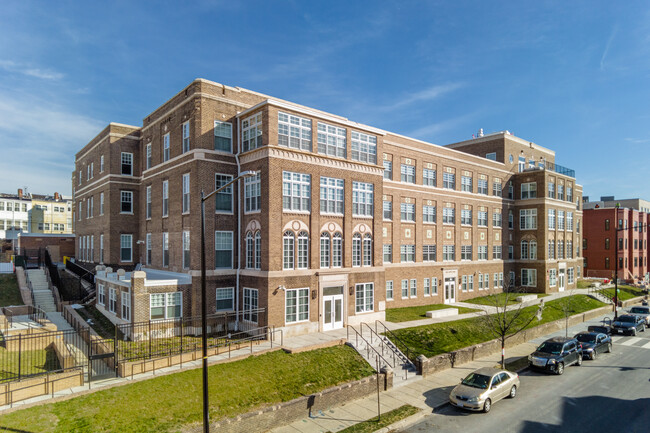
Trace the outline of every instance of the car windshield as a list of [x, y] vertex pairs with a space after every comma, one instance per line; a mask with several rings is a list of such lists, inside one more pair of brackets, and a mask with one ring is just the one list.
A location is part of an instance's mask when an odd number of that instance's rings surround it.
[[543, 344], [538, 347], [537, 351], [541, 352], [548, 353], [555, 355], [560, 354], [563, 345], [562, 343], [552, 342], [544, 342]]
[[619, 316], [618, 321], [621, 322], [635, 322], [635, 318], [631, 316]]
[[466, 377], [462, 382], [463, 385], [465, 385], [481, 389], [487, 389], [490, 378], [491, 377], [483, 375], [472, 373]]
[[577, 340], [581, 342], [588, 343], [592, 343], [596, 341], [596, 336], [592, 334], [578, 334], [576, 337]]
[[638, 307], [635, 307], [631, 308], [630, 312], [635, 313], [648, 314], [648, 310], [643, 308]]

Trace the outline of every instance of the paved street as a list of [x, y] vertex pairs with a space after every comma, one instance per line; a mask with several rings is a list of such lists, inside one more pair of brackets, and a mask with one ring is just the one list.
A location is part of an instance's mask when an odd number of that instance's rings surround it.
[[[503, 400], [494, 405], [490, 414], [466, 412], [447, 405], [402, 432], [428, 432], [546, 432], [613, 431], [619, 433], [650, 431], [650, 329], [636, 337], [613, 336], [613, 353], [600, 355], [595, 361], [585, 361], [581, 367], [573, 366], [568, 368], [562, 376], [549, 375], [525, 370], [521, 375], [521, 386], [516, 398]], [[543, 338], [533, 341], [541, 342]]]

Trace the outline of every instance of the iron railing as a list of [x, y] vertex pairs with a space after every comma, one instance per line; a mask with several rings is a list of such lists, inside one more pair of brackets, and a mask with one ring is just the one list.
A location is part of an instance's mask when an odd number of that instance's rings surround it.
[[376, 320], [375, 323], [375, 332], [378, 334], [384, 334], [392, 341], [399, 342], [400, 346], [398, 347], [411, 362], [415, 362], [414, 355], [411, 350], [405, 342], [394, 333], [390, 330], [387, 327], [382, 321]]
[[363, 350], [359, 344], [359, 338], [365, 344], [366, 356], [367, 359], [371, 359], [370, 356], [371, 352], [373, 353], [376, 359], [382, 360], [385, 365], [395, 368], [396, 362], [395, 358], [392, 363], [390, 362], [372, 346], [358, 330], [352, 326], [348, 325], [347, 328], [347, 341], [350, 341], [350, 329], [354, 330], [355, 338], [355, 348], [359, 351]]

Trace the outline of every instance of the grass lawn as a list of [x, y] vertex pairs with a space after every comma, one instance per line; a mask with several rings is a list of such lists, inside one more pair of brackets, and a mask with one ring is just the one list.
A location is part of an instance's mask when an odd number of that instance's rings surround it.
[[463, 302], [474, 304], [481, 305], [495, 306], [495, 302], [494, 297], [498, 298], [497, 299], [497, 305], [502, 306], [505, 301], [507, 295], [508, 297], [509, 295], [508, 304], [509, 305], [519, 304], [516, 300], [517, 296], [521, 296], [535, 294], [538, 298], [542, 298], [548, 296], [548, 294], [540, 293], [498, 293], [490, 295], [470, 299]]
[[93, 305], [90, 305], [83, 308], [77, 309], [76, 312], [87, 322], [90, 318], [94, 325], [90, 325], [97, 334], [104, 338], [115, 338], [115, 325]]
[[[184, 425], [202, 422], [202, 372], [200, 368], [99, 391], [68, 400], [26, 409], [0, 416], [0, 430], [39, 432], [178, 432]], [[371, 375], [373, 371], [352, 348], [345, 345], [294, 354], [277, 351], [235, 362], [215, 365], [209, 368], [209, 383], [210, 419], [214, 421], [244, 413], [256, 408], [310, 394], [338, 384], [355, 380]]]
[[420, 409], [407, 404], [381, 415], [381, 419], [379, 421], [376, 417], [371, 419], [351, 426], [345, 429], [339, 431], [339, 433], [371, 433], [417, 413]]
[[0, 382], [7, 380], [13, 380], [17, 378], [19, 374], [19, 358], [20, 360], [20, 376], [37, 374], [55, 370], [60, 368], [54, 349], [40, 350], [23, 350], [19, 357], [19, 352], [10, 352], [3, 348], [0, 348]]
[[[495, 335], [486, 327], [481, 317], [472, 318], [392, 331], [409, 347], [411, 353], [417, 355], [422, 354], [429, 357], [457, 350], [462, 348], [494, 339]], [[564, 318], [563, 304], [567, 298], [546, 302], [541, 321], [534, 320], [528, 327], [533, 327], [540, 324]], [[575, 314], [604, 306], [601, 302], [584, 295], [573, 295], [571, 302], [571, 314]], [[530, 316], [536, 313], [537, 305], [524, 308], [524, 313], [520, 318], [520, 322], [524, 323]], [[399, 342], [395, 340], [396, 345], [401, 346]], [[399, 348], [405, 351], [404, 347]]]
[[[618, 285], [618, 300], [623, 301], [628, 300], [637, 297], [644, 296], [642, 289], [631, 286], [625, 285]], [[613, 299], [614, 295], [614, 288], [609, 288], [607, 289], [602, 289], [599, 291], [609, 298]]]
[[422, 319], [426, 317], [426, 311], [445, 309], [448, 308], [458, 308], [460, 314], [468, 313], [478, 311], [478, 310], [462, 307], [455, 307], [450, 305], [440, 304], [431, 304], [431, 305], [397, 308], [391, 308], [386, 310], [386, 321], [395, 323]]
[[0, 307], [9, 306], [22, 305], [24, 304], [22, 299], [15, 274], [2, 274], [0, 277]]

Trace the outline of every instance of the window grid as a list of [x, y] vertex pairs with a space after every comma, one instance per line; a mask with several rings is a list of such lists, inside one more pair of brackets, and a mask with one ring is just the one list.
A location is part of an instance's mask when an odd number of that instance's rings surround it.
[[353, 215], [360, 216], [373, 216], [373, 203], [374, 185], [369, 183], [353, 182]]
[[345, 158], [346, 156], [346, 131], [345, 129], [319, 122], [317, 125], [317, 131], [318, 153]]
[[320, 177], [320, 213], [327, 213], [343, 215], [344, 211], [344, 181], [340, 179], [325, 177]]
[[377, 137], [366, 134], [352, 131], [351, 136], [351, 156], [352, 160], [376, 164], [377, 150]]
[[283, 210], [289, 211], [310, 212], [310, 175], [306, 174], [283, 171]]
[[312, 121], [306, 118], [281, 112], [278, 112], [278, 144], [282, 146], [309, 151], [311, 151], [312, 145]]

